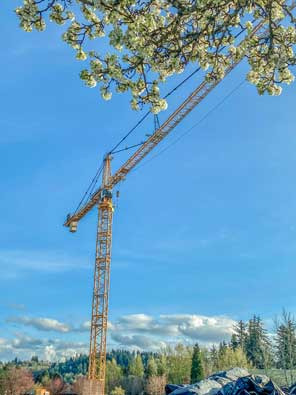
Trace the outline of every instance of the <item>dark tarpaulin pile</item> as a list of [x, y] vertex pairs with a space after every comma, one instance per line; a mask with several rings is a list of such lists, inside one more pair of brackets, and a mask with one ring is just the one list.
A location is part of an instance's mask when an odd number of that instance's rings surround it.
[[285, 393], [274, 383], [267, 376], [261, 375], [250, 375], [247, 370], [239, 368], [234, 368], [230, 370], [216, 373], [206, 379], [191, 385], [176, 385], [168, 384], [165, 389], [167, 395], [194, 395], [192, 394], [201, 395], [285, 395]]

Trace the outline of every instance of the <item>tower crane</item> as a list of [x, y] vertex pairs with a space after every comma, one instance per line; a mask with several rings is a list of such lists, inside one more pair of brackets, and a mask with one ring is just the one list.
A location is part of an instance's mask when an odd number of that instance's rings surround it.
[[[108, 307], [110, 280], [111, 246], [112, 242], [113, 198], [112, 192], [115, 186], [127, 176], [161, 141], [165, 139], [184, 118], [200, 103], [204, 100], [207, 96], [222, 80], [213, 78], [204, 80], [149, 138], [136, 150], [116, 172], [112, 175], [111, 168], [112, 151], [104, 157], [102, 180], [101, 185], [80, 208], [77, 212], [68, 216], [64, 224], [72, 232], [76, 233], [78, 222], [96, 206], [98, 206], [98, 216], [94, 278], [90, 335], [88, 380], [90, 384], [84, 394], [89, 395], [104, 395], [106, 363], [106, 343], [108, 316]], [[242, 42], [238, 45], [243, 50], [247, 41], [256, 34], [264, 35], [264, 28], [265, 20], [258, 23]], [[235, 61], [231, 60], [230, 64], [225, 72], [225, 77], [241, 62], [244, 56], [242, 51], [242, 56]]]

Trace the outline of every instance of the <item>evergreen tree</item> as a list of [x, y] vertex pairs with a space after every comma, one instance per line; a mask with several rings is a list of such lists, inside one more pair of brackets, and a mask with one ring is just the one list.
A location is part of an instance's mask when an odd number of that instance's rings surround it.
[[233, 340], [232, 348], [234, 349], [239, 347], [243, 350], [245, 350], [246, 342], [248, 334], [247, 331], [247, 324], [240, 320], [234, 325], [233, 329], [234, 331], [232, 340]]
[[129, 367], [129, 373], [134, 376], [141, 377], [145, 376], [144, 375], [144, 367], [142, 359], [141, 354], [138, 353], [132, 362]]
[[161, 354], [157, 360], [157, 375], [159, 376], [163, 376], [167, 375], [168, 369], [167, 364], [167, 360], [165, 355]]
[[146, 371], [146, 376], [149, 377], [157, 376], [158, 371], [157, 373], [158, 368], [155, 360], [153, 356], [152, 356], [148, 359]]
[[219, 358], [218, 351], [215, 345], [214, 344], [210, 350], [211, 369], [211, 373], [219, 370]]
[[196, 343], [193, 349], [192, 361], [191, 372], [191, 384], [201, 381], [204, 377], [204, 371], [202, 359], [202, 356], [198, 343]]
[[201, 349], [202, 363], [203, 368], [204, 372], [204, 377], [206, 377], [210, 375], [213, 371], [212, 368], [212, 364], [211, 353], [210, 349], [204, 347], [204, 348]]
[[285, 371], [286, 383], [288, 385], [294, 383], [294, 379], [293, 370], [296, 366], [296, 324], [295, 320], [290, 313], [283, 311], [281, 322], [278, 322], [276, 326], [276, 341], [277, 361], [278, 367]]
[[219, 360], [223, 359], [226, 352], [227, 352], [228, 346], [226, 342], [224, 341], [222, 342], [220, 342], [218, 352], [218, 356]]
[[44, 387], [48, 387], [50, 383], [50, 378], [47, 372], [45, 372], [42, 377], [41, 382], [41, 383], [43, 386]]
[[38, 361], [38, 356], [32, 356], [31, 361], [32, 362], [34, 362], [38, 364], [39, 360]]
[[237, 335], [234, 332], [231, 337], [230, 344], [231, 349], [234, 350], [235, 350], [239, 347], [239, 343]]
[[261, 318], [255, 315], [249, 320], [248, 327], [248, 333], [245, 346], [246, 354], [249, 360], [254, 367], [261, 369], [265, 369], [266, 365], [267, 356], [271, 354], [271, 346], [267, 336], [267, 333], [263, 325]]

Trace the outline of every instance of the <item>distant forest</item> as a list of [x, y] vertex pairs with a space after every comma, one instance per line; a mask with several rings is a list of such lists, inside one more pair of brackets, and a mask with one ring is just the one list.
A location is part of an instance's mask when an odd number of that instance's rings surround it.
[[[265, 328], [262, 319], [258, 316], [254, 316], [247, 322], [240, 321], [235, 324], [231, 340], [209, 347], [203, 347], [197, 344], [190, 346], [179, 344], [174, 347], [167, 347], [157, 353], [122, 350], [113, 350], [108, 353], [106, 379], [107, 393], [121, 394], [121, 392], [130, 395], [137, 393], [156, 394], [162, 391], [165, 383], [185, 383], [196, 382], [214, 372], [229, 369], [237, 366], [249, 369], [252, 372], [264, 373], [272, 378], [280, 385], [289, 386], [295, 383], [296, 379], [296, 322], [290, 313], [283, 312], [281, 318], [275, 322], [275, 333], [271, 336]], [[29, 361], [21, 361], [17, 359], [7, 363], [0, 363], [0, 395], [4, 394], [5, 380], [9, 378], [10, 371], [16, 373], [16, 368], [30, 373], [35, 384], [50, 388], [57, 382], [79, 387], [79, 380], [87, 375], [88, 365], [88, 357], [84, 355], [78, 355], [63, 362], [52, 363], [41, 361], [35, 356]]]

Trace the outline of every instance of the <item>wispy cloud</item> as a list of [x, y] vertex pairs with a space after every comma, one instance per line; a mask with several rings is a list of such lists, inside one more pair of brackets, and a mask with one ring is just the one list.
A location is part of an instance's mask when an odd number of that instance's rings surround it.
[[11, 323], [22, 324], [26, 326], [30, 326], [38, 330], [43, 331], [53, 331], [63, 333], [67, 333], [71, 331], [71, 326], [61, 322], [55, 319], [45, 318], [38, 318], [28, 317], [22, 316], [24, 317], [12, 317], [7, 320], [7, 322]]
[[10, 309], [21, 311], [25, 310], [26, 308], [27, 307], [23, 304], [19, 303], [9, 303], [4, 306], [8, 307]]
[[85, 322], [76, 327], [70, 324], [62, 322], [52, 318], [40, 317], [16, 316], [18, 317], [11, 317], [6, 320], [9, 323], [18, 324], [23, 326], [30, 327], [42, 332], [53, 332], [64, 333], [81, 332], [85, 332], [89, 330], [90, 326], [90, 322], [88, 321]]
[[193, 251], [212, 249], [226, 243], [232, 245], [236, 243], [240, 236], [234, 231], [225, 227], [221, 227], [210, 234], [201, 234], [194, 237], [190, 234], [190, 231], [184, 228], [179, 231], [172, 232], [170, 233], [160, 240], [154, 242], [152, 246], [149, 247], [149, 249], [140, 251], [136, 248], [132, 250], [124, 248], [119, 249], [114, 253], [113, 261], [118, 261], [129, 262], [129, 264], [138, 264], [139, 261], [143, 262], [148, 261], [150, 265], [159, 265], [160, 263], [164, 264], [168, 263], [172, 265], [171, 260], [168, 260], [168, 253], [179, 254], [184, 254], [184, 250]]
[[87, 266], [84, 259], [77, 257], [71, 257], [61, 252], [14, 250], [15, 251], [7, 250], [0, 250], [0, 273], [2, 278], [13, 278], [21, 276], [28, 272], [61, 272], [87, 268]]

